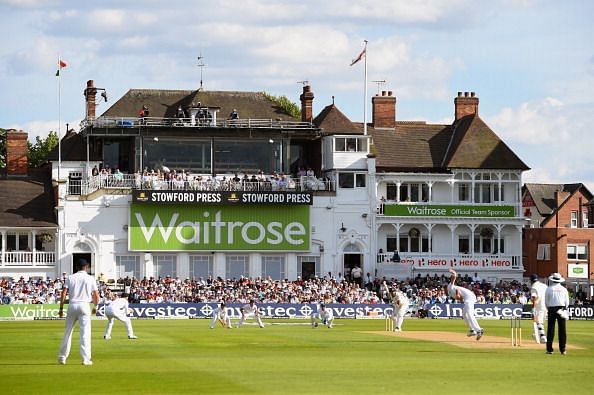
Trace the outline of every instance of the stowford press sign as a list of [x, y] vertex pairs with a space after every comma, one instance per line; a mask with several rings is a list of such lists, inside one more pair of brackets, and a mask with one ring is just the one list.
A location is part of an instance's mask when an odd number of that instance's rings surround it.
[[142, 203], [155, 204], [227, 204], [231, 205], [242, 204], [257, 204], [268, 205], [272, 204], [289, 205], [313, 205], [313, 195], [309, 192], [267, 191], [243, 192], [245, 191], [216, 191], [154, 190], [135, 190], [133, 193], [133, 202], [138, 204]]
[[494, 206], [446, 205], [424, 205], [402, 204], [386, 204], [384, 207], [384, 216], [411, 217], [470, 217], [505, 218], [514, 217], [515, 211], [513, 206]]
[[309, 207], [304, 205], [290, 206], [263, 206], [193, 205], [175, 205], [169, 206], [146, 204], [132, 204], [130, 209], [129, 234], [129, 250], [136, 251], [244, 251], [258, 250], [281, 251], [308, 251], [310, 247], [310, 230]]

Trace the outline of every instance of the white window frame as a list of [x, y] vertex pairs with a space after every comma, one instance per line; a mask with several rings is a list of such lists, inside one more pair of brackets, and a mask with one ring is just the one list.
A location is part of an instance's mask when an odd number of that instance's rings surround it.
[[297, 256], [297, 275], [302, 278], [302, 263], [305, 262], [314, 262], [315, 264], [315, 276], [319, 278], [321, 277], [321, 260], [320, 256], [310, 256], [301, 255]]
[[[140, 256], [136, 255], [115, 255], [116, 267], [116, 272], [117, 278], [123, 278], [127, 277], [136, 278], [142, 278], [142, 269], [140, 261]], [[126, 271], [128, 264], [133, 266], [132, 272], [132, 276], [128, 276], [129, 271]]]
[[[269, 275], [273, 280], [282, 280], [286, 278], [286, 265], [284, 256], [276, 255], [263, 255], [261, 261], [261, 266], [262, 278], [267, 279]], [[273, 270], [276, 271], [279, 269], [278, 266], [280, 266], [280, 274], [280, 278], [276, 278], [270, 274]]]
[[578, 211], [571, 211], [570, 216], [570, 227], [573, 228], [577, 228], [578, 226]]
[[[177, 255], [153, 255], [153, 272], [155, 278], [164, 278], [168, 275], [172, 278], [177, 277]], [[169, 267], [169, 271], [163, 270], [167, 267]]]
[[214, 268], [213, 255], [189, 255], [189, 273], [190, 279], [195, 279], [202, 277], [205, 279], [209, 277], [209, 276], [213, 276]]
[[[225, 265], [226, 274], [226, 278], [229, 279], [234, 278], [238, 279], [242, 276], [245, 277], [249, 277], [249, 255], [227, 255]], [[237, 271], [240, 275], [236, 276], [233, 275], [234, 270], [232, 270], [233, 265], [239, 267], [239, 270]]]

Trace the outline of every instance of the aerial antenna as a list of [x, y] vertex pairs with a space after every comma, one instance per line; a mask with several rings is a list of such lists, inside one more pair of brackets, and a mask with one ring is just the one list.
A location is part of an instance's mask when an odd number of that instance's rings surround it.
[[375, 81], [370, 81], [377, 85], [377, 95], [379, 95], [381, 87], [382, 86], [386, 84], [386, 80], [373, 80]]
[[197, 58], [198, 62], [197, 67], [201, 68], [200, 69], [200, 85], [199, 90], [203, 90], [203, 68], [208, 66], [203, 62], [204, 58], [202, 55], [202, 53], [200, 53], [200, 54]]
[[297, 81], [297, 83], [302, 84], [304, 86], [305, 86], [309, 85], [309, 81], [308, 80], [304, 80], [302, 81]]

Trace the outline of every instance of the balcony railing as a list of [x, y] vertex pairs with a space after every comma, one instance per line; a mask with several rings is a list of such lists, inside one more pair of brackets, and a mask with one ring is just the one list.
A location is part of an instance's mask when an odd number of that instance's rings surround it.
[[195, 176], [191, 176], [186, 179], [165, 180], [153, 175], [128, 174], [115, 175], [111, 174], [94, 176], [86, 180], [67, 180], [67, 190], [69, 195], [81, 195], [85, 196], [100, 189], [141, 189], [164, 190], [186, 190], [209, 191], [297, 191], [301, 192], [320, 191], [335, 191], [335, 182], [310, 176], [289, 179], [277, 181], [273, 180], [237, 182], [227, 179], [218, 178], [202, 180]]
[[56, 262], [56, 253], [52, 251], [37, 251], [33, 252], [27, 251], [6, 251], [0, 253], [0, 266], [18, 266], [22, 267], [31, 266], [54, 266]]
[[234, 129], [238, 128], [253, 129], [315, 129], [311, 122], [286, 121], [269, 119], [247, 119], [219, 120], [192, 118], [171, 118], [149, 117], [144, 118], [124, 117], [100, 117], [93, 119], [84, 119], [81, 123], [81, 130], [90, 126], [97, 128], [161, 128], [165, 127], [186, 128], [230, 128]]
[[499, 255], [477, 254], [436, 254], [428, 255], [427, 253], [409, 254], [405, 253], [399, 255], [399, 260], [394, 258], [394, 253], [382, 253], [377, 255], [377, 262], [382, 265], [385, 264], [395, 264], [410, 265], [416, 270], [447, 270], [451, 268], [459, 270], [477, 271], [486, 270], [495, 270], [499, 271], [504, 270], [523, 270], [520, 255]]

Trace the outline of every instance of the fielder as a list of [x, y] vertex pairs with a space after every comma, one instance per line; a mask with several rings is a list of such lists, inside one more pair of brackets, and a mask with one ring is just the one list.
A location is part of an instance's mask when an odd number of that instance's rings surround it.
[[238, 329], [244, 322], [248, 316], [253, 316], [257, 321], [260, 328], [264, 328], [264, 324], [263, 324], [261, 319], [261, 315], [255, 303], [254, 299], [250, 299], [249, 303], [240, 308], [241, 314], [241, 318], [237, 326]]
[[392, 318], [394, 326], [393, 331], [397, 332], [401, 331], [404, 318], [409, 306], [409, 300], [405, 294], [401, 290], [397, 289], [397, 290], [393, 292], [391, 296], [393, 307], [393, 311]]
[[476, 297], [473, 292], [463, 287], [454, 285], [457, 278], [457, 272], [453, 269], [449, 269], [449, 271], [452, 275], [450, 283], [447, 287], [447, 291], [449, 296], [457, 300], [462, 301], [464, 305], [463, 310], [463, 318], [469, 330], [468, 336], [471, 337], [476, 336], [477, 342], [484, 335], [484, 331], [479, 325], [474, 314], [474, 305], [476, 301]]
[[533, 333], [533, 337], [537, 343], [546, 343], [546, 339], [544, 327], [544, 321], [547, 314], [547, 310], [545, 302], [545, 296], [547, 288], [546, 284], [539, 281], [537, 274], [533, 274], [529, 277], [532, 283], [530, 293], [533, 306], [532, 315], [534, 331]]
[[127, 296], [124, 292], [118, 299], [117, 297], [108, 304], [105, 308], [105, 315], [108, 320], [104, 335], [104, 339], [108, 340], [111, 339], [111, 333], [114, 322], [116, 319], [122, 322], [126, 327], [128, 338], [132, 340], [138, 338], [134, 334], [131, 322], [127, 314], [130, 312]]
[[224, 328], [232, 329], [232, 326], [230, 317], [227, 313], [226, 309], [226, 305], [223, 301], [213, 312], [213, 313], [210, 325], [210, 329], [214, 329], [215, 326], [218, 320]]
[[334, 319], [332, 310], [326, 308], [325, 304], [321, 303], [319, 306], [318, 312], [312, 314], [311, 318], [312, 328], [317, 328], [320, 323], [327, 326], [330, 330], [333, 326], [333, 321]]

